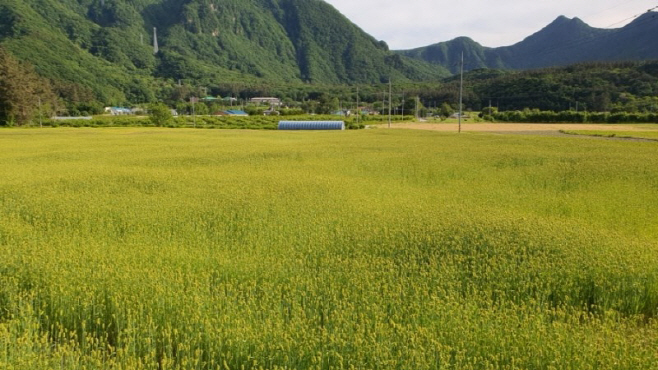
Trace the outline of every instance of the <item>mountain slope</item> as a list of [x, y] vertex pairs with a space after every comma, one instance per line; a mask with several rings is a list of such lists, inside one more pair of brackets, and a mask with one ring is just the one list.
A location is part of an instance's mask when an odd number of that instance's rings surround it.
[[568, 65], [583, 62], [637, 60], [658, 59], [658, 40], [655, 36], [658, 32], [658, 13], [648, 12], [623, 28], [615, 29], [599, 29], [591, 27], [578, 18], [570, 19], [562, 16], [538, 32], [511, 46], [495, 48], [487, 48], [468, 38], [460, 38], [412, 50], [397, 51], [402, 55], [444, 66], [454, 73], [459, 72], [457, 62], [464, 51], [467, 70], [483, 68], [528, 69]]
[[[20, 59], [31, 62], [39, 73], [65, 85], [73, 83], [79, 91], [92, 89], [98, 99], [106, 102], [135, 101], [150, 101], [154, 99], [153, 91], [162, 88], [162, 79], [206, 86], [224, 82], [255, 84], [260, 81], [325, 83], [380, 82], [391, 78], [402, 81], [436, 79], [448, 75], [447, 70], [390, 52], [385, 44], [374, 39], [350, 22], [330, 5], [319, 0], [6, 0], [0, 4], [0, 44]], [[153, 54], [153, 27], [157, 28], [159, 53]]]

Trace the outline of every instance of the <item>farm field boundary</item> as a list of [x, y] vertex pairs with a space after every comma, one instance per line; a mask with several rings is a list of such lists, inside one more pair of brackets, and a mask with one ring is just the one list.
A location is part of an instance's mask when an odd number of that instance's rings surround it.
[[[538, 123], [534, 124], [522, 123], [467, 123], [462, 125], [462, 132], [499, 132], [503, 133], [526, 132], [549, 132], [560, 133], [560, 131], [593, 131], [602, 130], [615, 132], [618, 131], [625, 131], [629, 132], [658, 130], [658, 125], [646, 124], [621, 124], [617, 125], [611, 124], [544, 124]], [[425, 130], [447, 132], [457, 132], [458, 128], [458, 124], [451, 123], [447, 124], [417, 123], [393, 123], [390, 128], [397, 129], [402, 129]], [[389, 125], [378, 125], [379, 128], [387, 128]]]

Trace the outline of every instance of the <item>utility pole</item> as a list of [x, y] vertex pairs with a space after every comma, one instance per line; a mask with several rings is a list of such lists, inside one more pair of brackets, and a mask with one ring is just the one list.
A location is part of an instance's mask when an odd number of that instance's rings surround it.
[[40, 128], [43, 128], [42, 123], [42, 114], [41, 103], [41, 99], [42, 98], [38, 97], [39, 111], [39, 122]]
[[493, 116], [492, 106], [492, 102], [490, 98], [489, 101], [489, 114], [492, 120], [492, 122], [494, 121], [493, 117], [494, 115]]
[[419, 113], [418, 108], [419, 104], [418, 103], [419, 97], [417, 96], [415, 100], [415, 117], [417, 121], [419, 118]]
[[460, 76], [460, 86], [459, 107], [459, 119], [458, 132], [461, 133], [461, 126], [462, 116], [463, 108], [462, 110], [463, 96], [463, 79], [464, 59], [464, 55], [463, 50], [461, 54]]
[[359, 124], [360, 116], [359, 99], [359, 88], [357, 85], [356, 90], [356, 111], [357, 117], [356, 119], [357, 123], [357, 127]]
[[195, 103], [197, 99], [196, 97], [191, 97], [190, 100], [192, 104], [193, 122], [194, 128], [196, 128], [196, 122], [195, 107]]
[[157, 38], [157, 28], [154, 27], [153, 30], [153, 38], [154, 38], [153, 42], [154, 54], [157, 54], [159, 51], [158, 43]]
[[401, 110], [402, 116], [402, 121], [404, 121], [404, 115], [405, 101], [405, 97], [404, 92], [403, 90], [402, 97], [402, 106]]
[[391, 120], [392, 102], [392, 83], [390, 77], [389, 79], [389, 110], [388, 127], [391, 128]]

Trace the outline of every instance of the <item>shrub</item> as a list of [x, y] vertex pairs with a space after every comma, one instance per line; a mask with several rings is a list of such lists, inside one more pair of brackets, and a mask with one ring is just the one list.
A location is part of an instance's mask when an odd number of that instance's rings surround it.
[[169, 125], [173, 119], [170, 108], [165, 105], [161, 103], [154, 103], [149, 106], [149, 116], [152, 123], [156, 126], [162, 126]]

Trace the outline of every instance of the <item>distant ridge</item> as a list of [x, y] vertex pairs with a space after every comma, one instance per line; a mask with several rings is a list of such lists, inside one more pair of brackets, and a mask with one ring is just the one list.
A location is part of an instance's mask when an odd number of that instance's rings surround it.
[[624, 27], [616, 29], [601, 29], [591, 27], [578, 18], [559, 17], [547, 26], [515, 45], [495, 48], [485, 47], [469, 38], [461, 37], [453, 40], [415, 49], [398, 51], [402, 55], [440, 65], [457, 74], [458, 68], [455, 63], [463, 51], [468, 64], [465, 68], [471, 70], [480, 68], [527, 69], [560, 66], [584, 62], [611, 61], [637, 61], [658, 59], [658, 12], [647, 12]]

